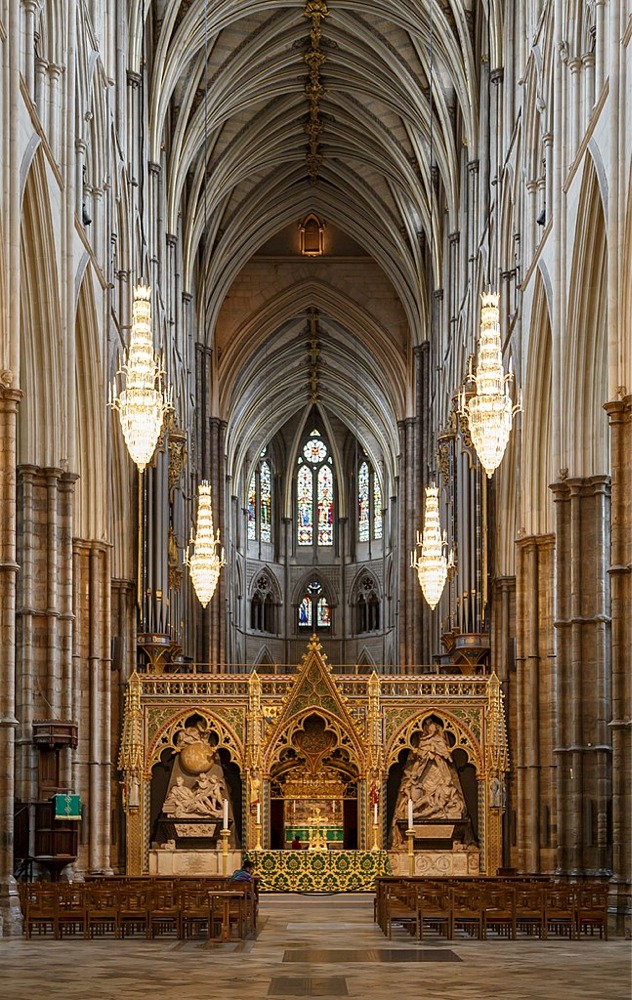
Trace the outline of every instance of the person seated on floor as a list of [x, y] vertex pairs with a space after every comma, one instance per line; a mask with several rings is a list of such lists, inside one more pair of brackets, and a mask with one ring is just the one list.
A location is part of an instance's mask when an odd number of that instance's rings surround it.
[[236, 870], [231, 877], [231, 881], [236, 882], [246, 882], [251, 884], [255, 899], [258, 898], [258, 877], [254, 872], [255, 867], [253, 862], [248, 860], [243, 863], [242, 867]]
[[291, 842], [291, 850], [301, 850], [303, 847], [297, 832]]

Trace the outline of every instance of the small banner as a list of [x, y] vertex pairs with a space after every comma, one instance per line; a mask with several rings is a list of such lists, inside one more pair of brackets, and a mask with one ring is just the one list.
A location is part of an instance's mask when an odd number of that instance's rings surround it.
[[54, 800], [55, 820], [77, 821], [81, 820], [81, 802], [79, 794], [55, 794], [53, 797]]

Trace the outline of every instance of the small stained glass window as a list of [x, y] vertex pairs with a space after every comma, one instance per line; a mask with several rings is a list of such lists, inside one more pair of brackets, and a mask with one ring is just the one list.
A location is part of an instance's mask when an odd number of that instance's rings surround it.
[[324, 442], [319, 438], [310, 438], [305, 444], [303, 450], [303, 454], [306, 460], [313, 464], [317, 464], [323, 461], [327, 455], [327, 448]]
[[271, 541], [271, 472], [269, 463], [265, 460], [261, 463], [260, 472], [260, 534], [261, 540], [267, 542]]
[[373, 489], [373, 538], [377, 540], [382, 538], [383, 530], [382, 495], [380, 484], [377, 476], [374, 472]]
[[318, 627], [329, 627], [331, 624], [331, 619], [330, 608], [325, 597], [321, 596], [318, 600], [317, 609], [317, 623]]
[[248, 540], [256, 540], [256, 474], [253, 473], [250, 483], [248, 493], [247, 513], [248, 525]]
[[370, 519], [370, 513], [369, 468], [367, 462], [363, 460], [358, 471], [358, 533], [359, 541], [364, 542], [369, 541]]

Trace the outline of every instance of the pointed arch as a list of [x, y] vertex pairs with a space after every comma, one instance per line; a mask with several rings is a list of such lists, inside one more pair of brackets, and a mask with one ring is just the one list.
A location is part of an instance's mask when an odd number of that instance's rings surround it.
[[20, 291], [20, 385], [24, 393], [19, 413], [19, 461], [42, 467], [60, 467], [67, 456], [67, 436], [66, 415], [68, 410], [64, 339], [62, 329], [58, 274], [58, 243], [53, 225], [45, 163], [41, 146], [35, 151], [24, 189], [22, 222], [20, 234], [21, 276]]
[[608, 427], [603, 405], [608, 399], [607, 362], [607, 251], [605, 215], [594, 162], [589, 154], [586, 159], [580, 194], [575, 241], [573, 250], [568, 311], [567, 344], [562, 382], [562, 420], [565, 463], [571, 476], [588, 476], [609, 473]]
[[538, 271], [536, 280], [526, 370], [524, 411], [522, 415], [523, 439], [521, 466], [522, 513], [520, 527], [526, 535], [545, 534], [553, 530], [553, 506], [549, 486], [555, 477], [553, 467], [552, 430], [552, 334], [550, 316], [542, 273]]

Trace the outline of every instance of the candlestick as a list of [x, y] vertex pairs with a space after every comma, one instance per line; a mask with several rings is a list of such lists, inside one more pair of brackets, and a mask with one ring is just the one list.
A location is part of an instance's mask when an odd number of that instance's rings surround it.
[[406, 830], [406, 835], [408, 839], [409, 877], [415, 876], [414, 840], [415, 832], [413, 828]]
[[223, 830], [228, 830], [229, 826], [228, 817], [228, 800], [226, 797], [223, 801]]
[[222, 873], [225, 877], [227, 874], [228, 848], [228, 843], [230, 832], [228, 829], [223, 829], [220, 834], [222, 841]]
[[261, 824], [257, 822], [256, 827], [256, 838], [255, 851], [262, 851], [261, 834]]
[[409, 830], [413, 829], [414, 824], [413, 819], [413, 803], [411, 797], [408, 800], [408, 828]]

